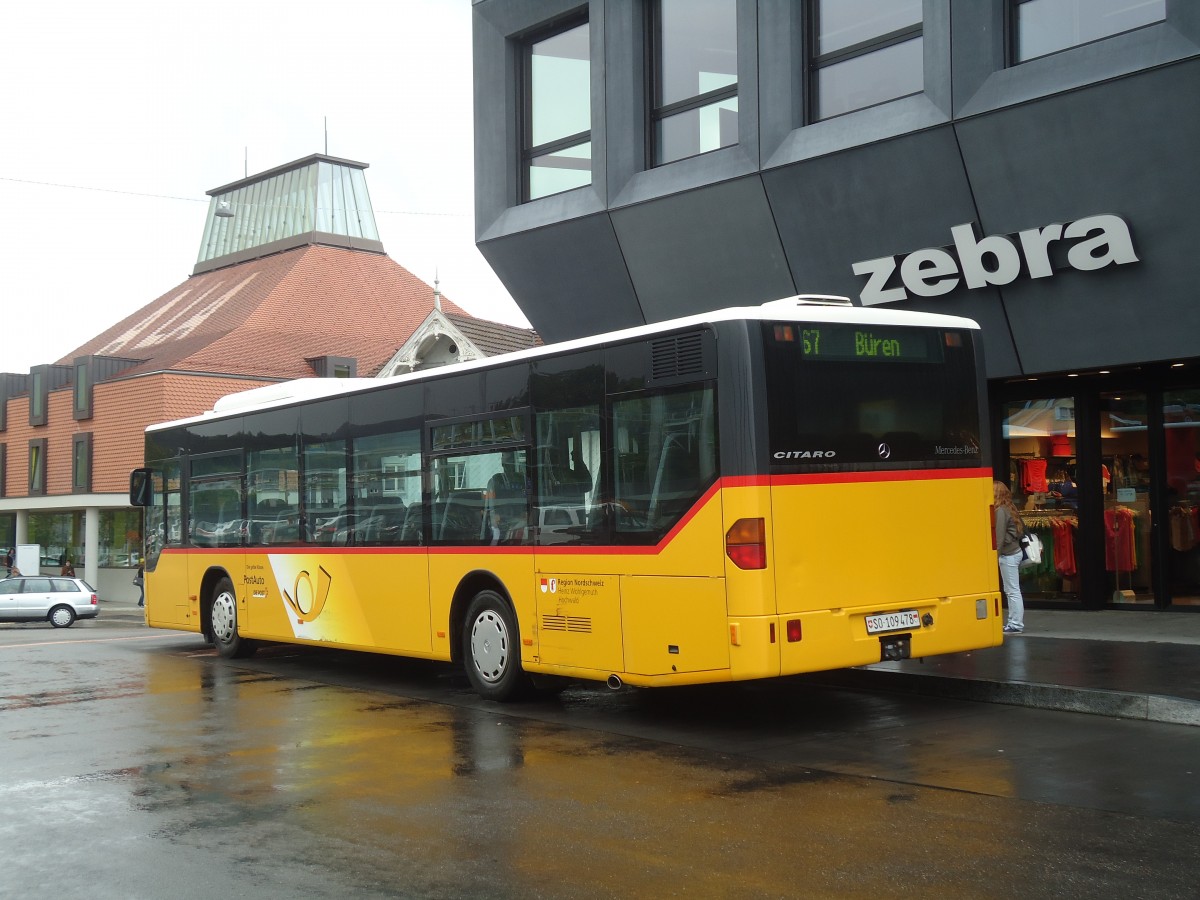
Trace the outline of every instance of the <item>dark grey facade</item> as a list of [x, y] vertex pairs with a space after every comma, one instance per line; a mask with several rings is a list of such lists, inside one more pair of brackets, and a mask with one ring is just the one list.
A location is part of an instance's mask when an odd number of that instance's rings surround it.
[[[739, 2], [739, 143], [655, 169], [645, 166], [645, 51], [642, 4], [631, 0], [483, 0], [474, 5], [475, 35], [477, 240], [480, 249], [541, 335], [556, 340], [738, 303], [755, 303], [805, 291], [859, 296], [867, 281], [850, 268], [853, 262], [951, 244], [950, 227], [975, 222], [981, 235], [1007, 234], [1102, 213], [1118, 214], [1130, 227], [1138, 263], [972, 290], [902, 304], [972, 316], [988, 330], [989, 372], [998, 377], [1195, 356], [1200, 317], [1197, 301], [1200, 180], [1194, 161], [1200, 145], [1200, 3], [1168, 2], [1167, 21], [1014, 66], [1006, 66], [1006, 2], [925, 1], [925, 92], [805, 126], [802, 118], [804, 5], [790, 0]], [[520, 36], [531, 29], [584, 6], [591, 21], [593, 184], [528, 203], [517, 202]]]
[[[1102, 426], [1113, 384], [1075, 380], [1116, 373], [1146, 397], [1152, 482], [1145, 491], [1146, 572], [1139, 590], [1159, 605], [1200, 583], [1200, 555], [1174, 572], [1165, 526], [1177, 495], [1168, 485], [1171, 390], [1200, 386], [1200, 166], [1200, 2], [1166, 0], [1164, 20], [1020, 63], [1013, 63], [1013, 0], [923, 0], [924, 91], [821, 121], [806, 116], [810, 6], [797, 0], [737, 0], [738, 143], [658, 167], [647, 165], [649, 51], [645, 2], [627, 0], [475, 0], [474, 30], [477, 245], [539, 333], [550, 341], [800, 293], [840, 294], [871, 303], [873, 292], [903, 290], [904, 259], [916, 251], [945, 250], [909, 261], [909, 279], [934, 297], [908, 290], [896, 306], [968, 316], [983, 325], [997, 434], [996, 476], [1007, 481], [1023, 451], [1005, 441], [1005, 409], [1038, 397], [1072, 396], [1080, 426], [1070, 463], [1081, 484], [1098, 483], [1114, 461]], [[592, 184], [521, 203], [522, 40], [533, 31], [582, 10], [590, 23]], [[1102, 558], [1104, 498], [1080, 493], [1081, 570], [1068, 589], [1043, 592], [1096, 607], [1114, 600], [1123, 583]], [[981, 249], [996, 235], [1019, 255], [1019, 273], [971, 288], [952, 228], [968, 225]], [[1018, 236], [1047, 240], [1081, 219], [1080, 235], [1050, 241], [1042, 266]], [[854, 264], [890, 259], [896, 271], [876, 284]], [[1002, 261], [981, 252], [985, 279]], [[1112, 234], [1086, 227], [1087, 221], [1116, 223]]]

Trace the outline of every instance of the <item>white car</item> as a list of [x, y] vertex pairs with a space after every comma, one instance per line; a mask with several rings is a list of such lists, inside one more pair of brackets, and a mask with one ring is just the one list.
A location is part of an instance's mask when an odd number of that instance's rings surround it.
[[29, 621], [49, 621], [55, 628], [70, 627], [77, 618], [95, 618], [99, 613], [98, 596], [95, 590], [82, 579], [56, 576], [15, 576], [0, 580], [0, 621], [7, 622]]

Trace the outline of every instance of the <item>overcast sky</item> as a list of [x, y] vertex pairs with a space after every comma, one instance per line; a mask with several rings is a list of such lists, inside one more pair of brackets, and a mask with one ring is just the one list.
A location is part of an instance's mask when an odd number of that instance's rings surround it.
[[0, 56], [0, 205], [0, 371], [25, 373], [32, 365], [53, 362], [188, 278], [196, 261], [211, 189], [324, 149], [327, 118], [329, 154], [367, 163], [366, 177], [384, 248], [390, 257], [430, 284], [438, 274], [443, 293], [476, 315], [518, 325], [528, 324], [474, 245], [470, 0], [213, 0], [189, 5], [146, 0], [42, 0], [4, 4], [0, 24], [5, 40]]

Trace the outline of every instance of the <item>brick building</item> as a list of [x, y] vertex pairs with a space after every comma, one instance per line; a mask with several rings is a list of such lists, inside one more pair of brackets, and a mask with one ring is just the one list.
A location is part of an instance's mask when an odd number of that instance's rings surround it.
[[[421, 326], [444, 318], [457, 324], [454, 334], [468, 355], [480, 350], [463, 336], [473, 326], [489, 328], [388, 257], [379, 240], [362, 164], [317, 154], [213, 190], [198, 261], [192, 276], [56, 362], [35, 366], [26, 374], [0, 373], [0, 545], [40, 544], [43, 571], [57, 571], [59, 557], [71, 558], [78, 572], [108, 598], [135, 594], [130, 569], [138, 564], [142, 513], [127, 504], [128, 473], [143, 460], [143, 431], [148, 424], [202, 413], [225, 394], [289, 379], [307, 377], [368, 377], [378, 375]], [[434, 343], [425, 350], [445, 354], [447, 346]], [[511, 340], [509, 326], [494, 326]]]

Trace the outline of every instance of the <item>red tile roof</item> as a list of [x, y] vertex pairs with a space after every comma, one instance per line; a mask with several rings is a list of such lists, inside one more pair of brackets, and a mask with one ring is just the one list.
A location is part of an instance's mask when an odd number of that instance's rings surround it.
[[474, 318], [476, 317], [447, 314], [447, 319], [487, 357], [526, 349], [543, 344], [540, 337], [535, 330]]
[[[374, 376], [434, 308], [434, 290], [385, 254], [318, 245], [309, 245], [192, 277], [59, 360], [69, 364], [75, 357], [94, 354], [144, 360], [122, 375], [168, 370], [277, 378], [310, 377], [315, 373], [306, 359], [330, 355], [357, 359], [357, 375]], [[443, 295], [442, 308], [447, 314], [470, 315]]]

